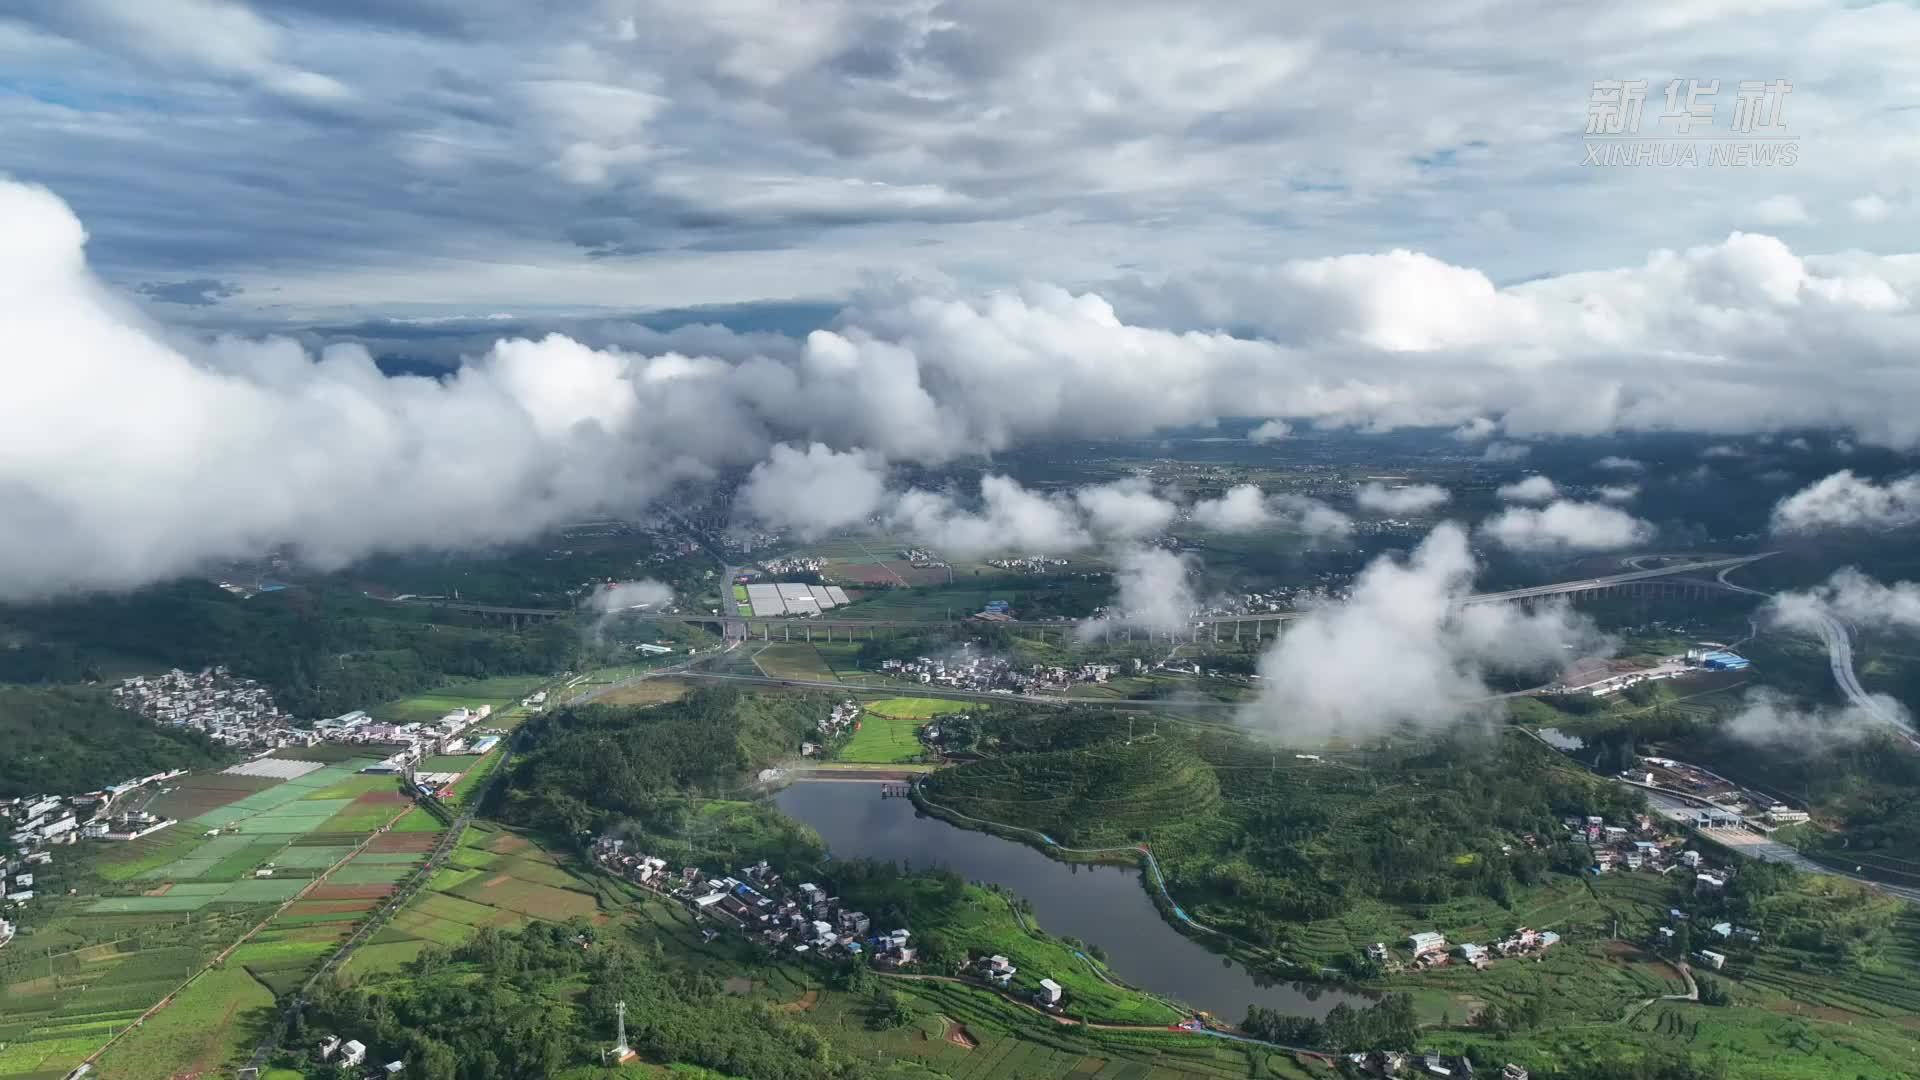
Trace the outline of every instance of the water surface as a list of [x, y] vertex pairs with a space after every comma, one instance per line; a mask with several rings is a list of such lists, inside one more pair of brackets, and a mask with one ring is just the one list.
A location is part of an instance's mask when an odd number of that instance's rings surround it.
[[818, 830], [834, 856], [897, 862], [917, 868], [945, 868], [972, 880], [1001, 885], [1030, 902], [1035, 919], [1045, 931], [1101, 946], [1113, 973], [1128, 982], [1238, 1023], [1253, 1002], [1291, 1014], [1321, 1017], [1342, 1001], [1364, 1008], [1368, 999], [1311, 984], [1262, 985], [1241, 965], [1210, 951], [1172, 928], [1155, 908], [1137, 869], [1062, 863], [1025, 845], [921, 815], [907, 798], [880, 798], [880, 785], [861, 782], [798, 782], [777, 794], [774, 801], [784, 812]]

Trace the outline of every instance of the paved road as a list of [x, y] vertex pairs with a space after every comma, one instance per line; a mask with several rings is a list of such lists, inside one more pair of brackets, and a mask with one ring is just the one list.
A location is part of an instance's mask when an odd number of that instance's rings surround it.
[[[1821, 609], [1819, 633], [1829, 652], [1830, 668], [1836, 684], [1852, 705], [1871, 717], [1900, 731], [1912, 742], [1920, 734], [1911, 723], [1885, 707], [1883, 700], [1868, 693], [1859, 681], [1854, 664], [1850, 631], [1845, 623], [1829, 611]], [[1717, 579], [1721, 585], [1736, 592], [1771, 599], [1773, 594], [1728, 582], [1726, 575], [1739, 566], [1729, 566], [1719, 571]]]

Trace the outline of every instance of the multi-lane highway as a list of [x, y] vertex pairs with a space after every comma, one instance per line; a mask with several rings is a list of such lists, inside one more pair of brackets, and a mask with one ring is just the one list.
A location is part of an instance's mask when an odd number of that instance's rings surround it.
[[[1768, 556], [1771, 552], [1682, 564], [1469, 596], [1461, 602], [1467, 605], [1507, 602], [1599, 591], [1685, 575], [1729, 570]], [[788, 624], [824, 630], [873, 630], [951, 625], [947, 620], [887, 620], [810, 617], [803, 619], [753, 617], [755, 624]], [[446, 610], [506, 617], [553, 618], [575, 614], [567, 610], [456, 603], [433, 600], [406, 600]], [[1283, 622], [1302, 618], [1306, 612], [1290, 611], [1205, 617], [1195, 620], [1196, 627]], [[727, 571], [720, 595], [723, 603], [721, 616], [693, 614], [651, 616], [654, 621], [710, 623], [719, 618], [731, 622], [746, 621], [744, 617], [725, 615], [731, 604], [729, 586], [735, 569], [716, 553], [715, 557]], [[998, 627], [1051, 629], [1071, 625], [1069, 621], [996, 620]]]
[[[1829, 654], [1830, 668], [1836, 684], [1851, 704], [1871, 718], [1895, 728], [1912, 740], [1920, 737], [1920, 732], [1903, 717], [1886, 708], [1883, 699], [1869, 694], [1860, 683], [1854, 664], [1850, 631], [1844, 622], [1830, 611], [1823, 608], [1819, 611], [1820, 623], [1818, 629]], [[1729, 566], [1719, 571], [1717, 581], [1723, 586], [1736, 592], [1770, 599], [1772, 594], [1728, 582], [1726, 575], [1738, 566]]]

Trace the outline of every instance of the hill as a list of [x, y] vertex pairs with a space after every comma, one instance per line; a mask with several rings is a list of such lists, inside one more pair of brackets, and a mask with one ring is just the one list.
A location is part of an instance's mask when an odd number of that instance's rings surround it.
[[0, 789], [0, 798], [43, 792], [68, 793], [90, 790], [134, 776], [176, 768], [195, 768], [217, 763], [223, 755], [219, 748], [195, 733], [158, 726], [116, 705], [105, 691], [88, 688], [33, 688], [0, 686]]

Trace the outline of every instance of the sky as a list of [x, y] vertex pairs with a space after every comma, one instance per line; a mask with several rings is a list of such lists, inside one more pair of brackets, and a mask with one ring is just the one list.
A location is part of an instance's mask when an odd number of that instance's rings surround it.
[[[1899, 257], [1915, 250], [1920, 11], [1908, 5], [1766, 0], [1593, 4], [1451, 0], [1430, 4], [1014, 0], [561, 0], [536, 6], [513, 0], [9, 0], [0, 10], [0, 174], [53, 190], [87, 224], [89, 265], [106, 281], [174, 325], [251, 327], [369, 319], [543, 317], [850, 298], [899, 287], [977, 291], [1034, 283], [1113, 296], [1186, 293], [1189, 303], [1155, 305], [1152, 319], [1186, 329], [1238, 324], [1248, 313], [1211, 286], [1317, 260], [1408, 253], [1396, 303], [1420, 303], [1422, 258], [1503, 287], [1560, 275], [1628, 269], [1742, 234], [1767, 235], [1803, 258]], [[1640, 132], [1661, 135], [1667, 83], [1719, 80], [1712, 130], [1729, 137], [1740, 82], [1789, 83], [1779, 114], [1797, 149], [1792, 166], [1583, 166], [1595, 81], [1647, 79]]]

